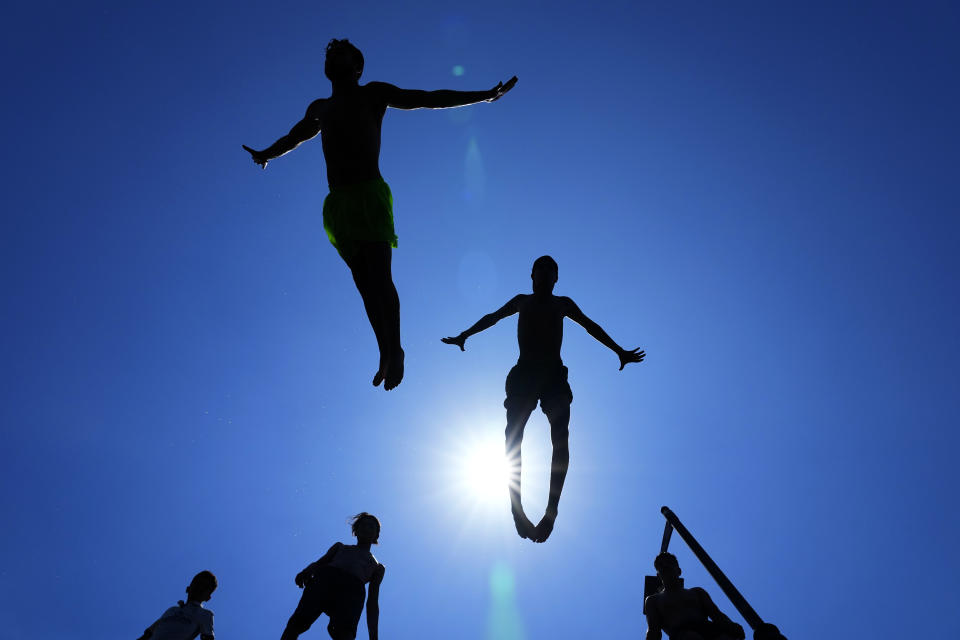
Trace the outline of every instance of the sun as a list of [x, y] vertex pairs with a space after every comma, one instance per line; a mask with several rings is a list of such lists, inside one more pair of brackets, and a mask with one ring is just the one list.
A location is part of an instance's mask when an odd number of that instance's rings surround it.
[[502, 440], [490, 438], [471, 442], [462, 450], [456, 474], [463, 495], [469, 496], [474, 502], [484, 504], [502, 504], [508, 494], [509, 469], [504, 452]]

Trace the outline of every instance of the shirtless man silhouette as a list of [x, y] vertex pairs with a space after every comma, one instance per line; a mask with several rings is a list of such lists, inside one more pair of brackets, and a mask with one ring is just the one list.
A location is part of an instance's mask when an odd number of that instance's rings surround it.
[[516, 84], [516, 77], [489, 90], [472, 92], [446, 90], [428, 91], [402, 89], [384, 82], [359, 83], [364, 63], [362, 53], [348, 41], [333, 39], [327, 46], [324, 72], [332, 84], [332, 96], [315, 100], [309, 106], [304, 117], [284, 136], [265, 149], [258, 151], [244, 145], [255, 163], [265, 168], [270, 160], [285, 154], [320, 133], [330, 191], [323, 206], [324, 227], [331, 242], [350, 269], [378, 343], [380, 359], [373, 381], [375, 387], [384, 381], [384, 389], [391, 390], [401, 383], [404, 370], [404, 355], [400, 338], [399, 300], [391, 272], [391, 247], [397, 247], [397, 237], [394, 232], [391, 191], [381, 176], [378, 164], [381, 140], [381, 124], [387, 107], [402, 109], [447, 108], [497, 100]]
[[[519, 360], [507, 376], [505, 406], [507, 413], [506, 441], [505, 445], [510, 471], [509, 487], [513, 517], [518, 534], [535, 542], [544, 542], [552, 532], [557, 515], [559, 500], [569, 465], [568, 428], [572, 395], [567, 379], [567, 369], [563, 364], [560, 356], [563, 331], [563, 319], [567, 317], [579, 324], [593, 337], [616, 353], [620, 361], [620, 371], [629, 363], [642, 361], [646, 353], [640, 349], [626, 350], [613, 341], [599, 325], [587, 317], [569, 297], [555, 296], [552, 292], [558, 278], [558, 265], [550, 256], [542, 256], [534, 262], [531, 275], [533, 294], [518, 294], [498, 310], [484, 316], [471, 327], [457, 336], [441, 339], [444, 343], [459, 346], [462, 351], [467, 338], [492, 326], [500, 320], [518, 313]], [[521, 446], [525, 426], [538, 401], [550, 424], [553, 449], [549, 496], [545, 515], [535, 527], [527, 517], [522, 507], [520, 494]]]
[[681, 571], [675, 555], [663, 551], [654, 561], [654, 566], [663, 586], [663, 590], [648, 597], [644, 603], [648, 626], [645, 640], [660, 640], [664, 630], [671, 640], [744, 640], [745, 636], [742, 626], [732, 621], [717, 608], [706, 591], [699, 587], [685, 589], [680, 579]]

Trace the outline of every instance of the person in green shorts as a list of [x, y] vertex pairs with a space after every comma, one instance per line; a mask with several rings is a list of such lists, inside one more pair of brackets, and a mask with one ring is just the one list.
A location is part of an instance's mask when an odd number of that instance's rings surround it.
[[391, 274], [391, 248], [397, 248], [397, 237], [394, 231], [391, 191], [380, 173], [378, 164], [381, 139], [381, 124], [387, 107], [402, 109], [447, 108], [498, 100], [517, 83], [516, 77], [489, 90], [472, 92], [447, 90], [427, 91], [402, 89], [384, 82], [359, 83], [364, 63], [362, 52], [347, 40], [333, 39], [326, 47], [325, 74], [332, 84], [331, 97], [314, 100], [309, 106], [304, 117], [287, 134], [265, 149], [258, 151], [244, 145], [255, 163], [266, 169], [268, 161], [285, 154], [320, 133], [330, 190], [323, 207], [324, 228], [331, 242], [350, 269], [378, 343], [380, 359], [372, 384], [390, 390], [399, 385], [403, 377], [404, 352], [401, 346], [399, 323], [399, 299]]

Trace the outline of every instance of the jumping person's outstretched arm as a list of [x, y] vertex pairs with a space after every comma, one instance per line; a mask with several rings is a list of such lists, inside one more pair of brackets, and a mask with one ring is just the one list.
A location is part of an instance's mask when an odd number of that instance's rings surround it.
[[315, 101], [309, 106], [303, 119], [296, 123], [287, 135], [280, 138], [268, 148], [261, 151], [255, 150], [245, 145], [241, 146], [251, 154], [254, 162], [265, 169], [268, 162], [277, 157], [281, 156], [294, 149], [302, 143], [315, 137], [321, 130], [321, 108], [324, 100], [320, 99]]
[[467, 338], [496, 324], [497, 322], [518, 312], [518, 304], [523, 295], [522, 293], [513, 298], [496, 311], [484, 316], [467, 330], [454, 337], [441, 338], [442, 342], [460, 347], [461, 351], [465, 350], [464, 345]]
[[298, 587], [303, 588], [308, 581], [312, 578], [314, 574], [320, 567], [329, 563], [344, 544], [336, 541], [323, 556], [303, 569], [295, 578], [295, 582]]
[[409, 110], [423, 108], [439, 109], [463, 106], [483, 102], [492, 102], [497, 100], [514, 87], [518, 78], [514, 76], [505, 84], [501, 82], [491, 89], [486, 91], [470, 91], [440, 90], [430, 91], [402, 89], [388, 83], [378, 82], [370, 82], [365, 87], [378, 91], [386, 105], [393, 108]]
[[383, 579], [385, 572], [385, 568], [383, 564], [379, 564], [375, 570], [370, 582], [368, 592], [367, 607], [367, 624], [369, 636], [369, 640], [378, 640], [379, 605], [378, 601], [380, 585]]
[[586, 316], [569, 297], [561, 297], [565, 315], [582, 326], [590, 335], [616, 353], [620, 361], [620, 371], [624, 368], [626, 364], [634, 362], [642, 362], [646, 353], [638, 348], [631, 350], [626, 350], [622, 348], [595, 322]]

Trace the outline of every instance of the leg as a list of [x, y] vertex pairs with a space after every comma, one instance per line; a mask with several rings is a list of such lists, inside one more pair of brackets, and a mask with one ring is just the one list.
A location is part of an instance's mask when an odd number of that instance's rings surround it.
[[289, 619], [287, 624], [281, 636], [281, 640], [296, 640], [298, 636], [308, 630], [322, 613], [322, 587], [314, 582], [306, 586], [296, 609]]
[[348, 262], [357, 287], [362, 296], [369, 320], [376, 336], [380, 353], [380, 365], [373, 381], [374, 386], [386, 379], [385, 389], [390, 390], [400, 384], [403, 376], [403, 352], [400, 341], [399, 314], [399, 298], [392, 279], [391, 264], [392, 254], [389, 244], [385, 242], [363, 243], [356, 255]]
[[552, 455], [551, 476], [548, 503], [544, 517], [536, 527], [535, 542], [544, 542], [552, 532], [555, 520], [557, 516], [560, 497], [569, 465], [569, 449], [568, 445], [570, 408], [568, 404], [561, 404], [545, 411], [551, 427]]
[[505, 450], [509, 471], [509, 480], [508, 484], [511, 503], [511, 508], [517, 531], [521, 538], [531, 538], [534, 533], [534, 525], [527, 517], [523, 509], [521, 499], [521, 447], [525, 426], [532, 412], [536, 406], [536, 400], [521, 402], [507, 402], [507, 425], [505, 435]]

